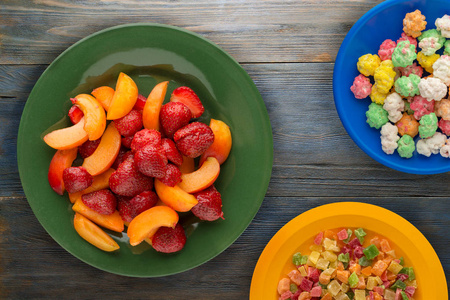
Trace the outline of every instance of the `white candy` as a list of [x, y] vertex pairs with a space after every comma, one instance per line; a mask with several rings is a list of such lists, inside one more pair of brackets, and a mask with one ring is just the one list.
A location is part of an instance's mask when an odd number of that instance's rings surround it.
[[419, 82], [418, 86], [420, 93], [421, 96], [425, 98], [429, 101], [436, 100], [434, 101], [439, 101], [443, 99], [446, 95], [447, 93], [447, 87], [443, 81], [437, 78], [431, 77], [433, 78], [421, 78], [420, 82]]
[[445, 14], [442, 18], [437, 18], [435, 22], [435, 25], [437, 30], [441, 31], [441, 34], [443, 37], [450, 38], [450, 16], [449, 16]]
[[436, 60], [432, 67], [433, 67], [433, 77], [441, 79], [448, 87], [450, 84], [450, 56], [446, 55], [442, 55], [441, 57]]
[[447, 139], [446, 135], [443, 134], [439, 132], [436, 132], [431, 138], [419, 140], [416, 145], [416, 149], [419, 154], [424, 155], [428, 157], [432, 154], [436, 154], [440, 152], [441, 148], [445, 145]]
[[404, 102], [401, 96], [398, 94], [394, 92], [386, 97], [383, 107], [388, 113], [388, 117], [391, 122], [395, 123], [401, 119], [402, 117], [402, 113], [404, 110]]
[[440, 42], [439, 44], [439, 38], [435, 37], [427, 37], [429, 38], [425, 38], [420, 41], [418, 46], [423, 50], [421, 51], [424, 55], [429, 56], [435, 54], [435, 52], [443, 46]]
[[440, 152], [440, 153], [442, 157], [449, 158], [450, 156], [450, 139], [447, 139], [447, 140], [444, 146], [441, 147]]
[[398, 130], [397, 126], [394, 125], [389, 122], [382, 126], [381, 131], [381, 138], [382, 150], [387, 154], [393, 154], [393, 153], [398, 146], [397, 142], [400, 138], [398, 135]]

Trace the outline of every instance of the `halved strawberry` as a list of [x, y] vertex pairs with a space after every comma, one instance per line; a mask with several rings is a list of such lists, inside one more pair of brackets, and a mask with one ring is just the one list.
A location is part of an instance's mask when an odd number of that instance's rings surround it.
[[160, 123], [163, 131], [167, 137], [172, 138], [174, 133], [180, 128], [188, 124], [192, 117], [192, 114], [190, 110], [184, 103], [178, 102], [170, 102], [162, 106], [159, 116]]
[[159, 131], [152, 129], [143, 129], [139, 131], [134, 135], [131, 145], [131, 150], [134, 152], [138, 151], [139, 149], [148, 144], [159, 147], [161, 144], [161, 134]]
[[157, 231], [152, 238], [152, 245], [155, 250], [159, 252], [167, 253], [171, 253], [179, 251], [183, 248], [186, 242], [186, 236], [185, 232], [183, 228], [179, 223], [173, 229], [169, 227], [160, 227]]
[[181, 166], [183, 162], [183, 158], [181, 154], [178, 150], [173, 140], [167, 138], [163, 138], [161, 142], [162, 148], [164, 149], [167, 159], [173, 163], [178, 166]]
[[127, 137], [133, 136], [133, 135], [143, 127], [142, 114], [140, 111], [136, 110], [131, 110], [128, 114], [121, 118], [117, 119], [113, 121], [115, 125], [116, 128], [122, 136]]
[[201, 116], [202, 115], [204, 111], [204, 107], [199, 98], [196, 94], [191, 88], [184, 86], [180, 87], [179, 87], [173, 91], [170, 101], [173, 102], [181, 102], [185, 104], [191, 110], [192, 116], [193, 118], [197, 118]]
[[149, 209], [154, 206], [155, 206], [158, 201], [158, 197], [155, 192], [151, 191], [145, 191], [135, 196], [135, 197], [129, 200], [129, 205], [133, 212], [133, 218], [138, 215], [144, 211]]
[[71, 167], [64, 169], [63, 174], [63, 179], [64, 185], [68, 193], [75, 193], [83, 190], [87, 188], [91, 185], [93, 181], [93, 177], [88, 172], [85, 168], [80, 166], [81, 167]]
[[109, 215], [115, 212], [117, 204], [117, 199], [111, 191], [107, 189], [101, 189], [103, 190], [96, 191], [86, 194], [82, 195], [81, 199], [84, 204], [93, 210], [100, 214]]
[[109, 183], [111, 191], [118, 195], [133, 197], [145, 191], [153, 189], [153, 178], [148, 177], [143, 174], [139, 172], [135, 164], [133, 156], [128, 156], [111, 175], [109, 179]]
[[101, 140], [100, 137], [99, 139], [91, 141], [89, 140], [84, 143], [78, 148], [78, 153], [82, 156], [80, 157], [84, 158], [88, 157], [94, 153], [98, 146]]
[[166, 167], [166, 171], [165, 176], [159, 179], [161, 182], [168, 186], [174, 187], [177, 184], [181, 182], [181, 176], [182, 174], [178, 167], [174, 165], [169, 163]]
[[82, 119], [84, 115], [80, 108], [78, 106], [74, 105], [69, 109], [68, 115], [72, 124], [76, 124]]
[[214, 186], [210, 186], [210, 187], [202, 191], [195, 193], [194, 195], [198, 201], [198, 202], [191, 210], [193, 214], [202, 220], [211, 221], [217, 220], [219, 218], [223, 219], [222, 204], [221, 195]]
[[214, 139], [214, 134], [210, 127], [204, 123], [198, 122], [193, 122], [178, 130], [174, 135], [174, 140], [176, 144], [177, 148], [181, 153], [183, 155], [191, 158], [195, 158], [199, 156], [213, 143]]
[[151, 144], [148, 144], [137, 150], [134, 156], [135, 163], [138, 169], [141, 173], [150, 177], [161, 178], [165, 176], [167, 163], [167, 158], [161, 146], [155, 146]]
[[147, 98], [140, 94], [138, 94], [138, 97], [136, 102], [133, 108], [134, 110], [138, 110], [142, 111], [144, 108]]

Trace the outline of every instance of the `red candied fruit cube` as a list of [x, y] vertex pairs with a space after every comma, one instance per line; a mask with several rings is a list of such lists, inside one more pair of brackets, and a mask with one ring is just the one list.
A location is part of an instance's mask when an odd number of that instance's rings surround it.
[[358, 238], [355, 238], [351, 240], [348, 244], [351, 248], [354, 248], [358, 246], [362, 246]]
[[319, 232], [316, 236], [314, 240], [314, 243], [317, 245], [321, 245], [324, 235], [324, 232]]
[[307, 277], [315, 283], [319, 281], [319, 278], [320, 274], [318, 269], [313, 267], [310, 267], [308, 268]]
[[310, 292], [310, 296], [313, 297], [320, 297], [322, 293], [322, 287], [320, 286], [316, 286], [312, 288]]
[[354, 249], [353, 253], [354, 257], [358, 259], [364, 256], [363, 249], [361, 246], [356, 246]]
[[337, 233], [338, 239], [340, 240], [344, 240], [348, 238], [348, 233], [346, 229], [343, 229]]
[[313, 286], [313, 281], [306, 279], [308, 278], [303, 278], [302, 283], [301, 281], [300, 287], [303, 291], [307, 291], [307, 292], [311, 291], [311, 290]]

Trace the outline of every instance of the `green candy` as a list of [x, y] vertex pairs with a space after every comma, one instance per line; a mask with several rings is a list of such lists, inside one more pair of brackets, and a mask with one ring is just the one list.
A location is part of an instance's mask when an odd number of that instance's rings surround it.
[[444, 50], [444, 55], [450, 55], [450, 40], [447, 40], [444, 44], [445, 49]]
[[406, 134], [405, 133], [398, 141], [398, 146], [397, 151], [400, 156], [404, 158], [411, 158], [413, 153], [415, 149], [415, 145], [414, 141], [412, 137]]
[[420, 42], [424, 39], [432, 37], [432, 38], [436, 38], [438, 39], [438, 43], [443, 44], [446, 40], [446, 38], [441, 35], [437, 29], [431, 29], [429, 30], [423, 31], [421, 35], [418, 38], [419, 42]]
[[412, 64], [415, 59], [416, 59], [417, 55], [415, 51], [415, 46], [409, 43], [411, 42], [407, 41], [402, 41], [397, 44], [397, 45], [392, 55], [392, 60], [394, 67], [406, 67]]
[[370, 110], [366, 111], [367, 122], [370, 126], [374, 128], [379, 129], [385, 124], [389, 121], [388, 116], [388, 112], [384, 109], [383, 109], [382, 105], [374, 103], [369, 104], [369, 109]]
[[419, 134], [421, 138], [427, 138], [432, 137], [435, 133], [438, 127], [438, 120], [435, 114], [436, 113], [429, 113], [431, 114], [424, 115], [419, 122], [420, 123], [419, 128]]
[[395, 81], [395, 91], [399, 94], [405, 97], [416, 96], [414, 95], [419, 95], [420, 91], [419, 90], [418, 85], [421, 79], [418, 75], [414, 74], [410, 74], [409, 76], [403, 76], [399, 78]]

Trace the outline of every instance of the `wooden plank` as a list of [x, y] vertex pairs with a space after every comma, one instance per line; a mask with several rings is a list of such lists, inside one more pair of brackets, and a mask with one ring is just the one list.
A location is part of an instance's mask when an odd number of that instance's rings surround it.
[[63, 51], [77, 41], [99, 30], [121, 24], [140, 22], [151, 22], [173, 25], [193, 31], [216, 43], [240, 62], [329, 62], [334, 61], [341, 42], [351, 27], [362, 15], [382, 0], [360, 1], [329, 0], [311, 1], [258, 0], [246, 1], [235, 0], [229, 1], [218, 0], [184, 1], [139, 1], [133, 0], [83, 1], [43, 0], [36, 1], [18, 0], [16, 1], [5, 1], [1, 4], [2, 18], [0, 64], [42, 64], [50, 63]]
[[[58, 245], [45, 231], [34, 216], [24, 197], [2, 197], [0, 203], [0, 299], [44, 299], [50, 297], [54, 299], [96, 299], [100, 295], [105, 298], [120, 299], [127, 295], [134, 299], [154, 298], [173, 299], [247, 299], [253, 271], [259, 256], [270, 239], [283, 225], [302, 212], [321, 205], [333, 202], [355, 200], [351, 198], [297, 197], [267, 197], [254, 220], [237, 241], [220, 255], [203, 265], [186, 272], [166, 277], [149, 279], [123, 277], [98, 270], [78, 260]], [[417, 197], [411, 201], [410, 197], [398, 197], [392, 200], [381, 197], [365, 198], [361, 197], [356, 200], [381, 206], [391, 210], [407, 219], [421, 231], [434, 247], [449, 278], [450, 274], [450, 260], [447, 249], [450, 242], [450, 237], [447, 232], [450, 225], [448, 213], [450, 207], [446, 197], [441, 198]]]

